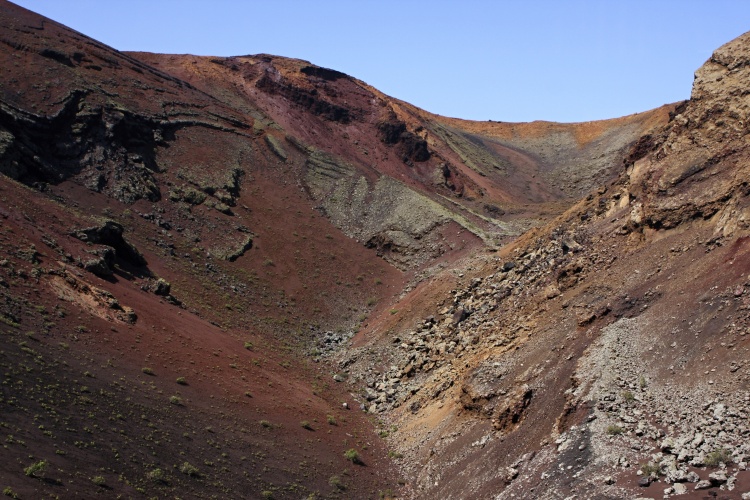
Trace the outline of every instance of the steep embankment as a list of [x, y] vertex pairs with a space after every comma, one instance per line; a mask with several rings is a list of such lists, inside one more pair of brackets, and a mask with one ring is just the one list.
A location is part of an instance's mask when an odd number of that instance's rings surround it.
[[747, 468], [750, 407], [748, 352], [750, 348], [748, 212], [748, 149], [750, 33], [718, 49], [697, 74], [690, 101], [678, 106], [664, 130], [644, 137], [632, 150], [617, 178], [591, 194], [548, 225], [527, 233], [496, 255], [466, 261], [463, 267], [425, 282], [398, 305], [395, 317], [373, 323], [372, 342], [339, 358], [362, 387], [361, 397], [368, 409], [393, 425], [392, 445], [405, 457], [399, 462], [410, 480], [412, 495], [421, 498], [563, 498], [573, 494], [589, 498], [661, 497], [685, 492], [738, 499], [750, 486]]
[[[365, 315], [401, 287], [401, 273], [332, 226], [318, 211], [254, 126], [265, 118], [252, 108], [235, 109], [179, 79], [55, 23], [5, 2], [0, 7], [0, 65], [11, 70], [0, 75], [0, 251], [0, 363], [3, 369], [0, 483], [23, 499], [43, 496], [86, 497], [108, 494], [241, 498], [267, 493], [275, 498], [293, 498], [313, 493], [368, 498], [397, 485], [384, 447], [366, 416], [341, 405], [352, 400], [344, 386], [331, 381], [331, 372], [314, 351], [340, 342]], [[365, 466], [352, 463], [343, 452], [356, 447]]]
[[[367, 409], [403, 423], [406, 440], [392, 444], [414, 459], [412, 490], [428, 497], [438, 490], [463, 496], [501, 491], [493, 470], [482, 468], [486, 450], [538, 450], [531, 437], [545, 439], [561, 411], [581, 405], [562, 394], [586, 335], [566, 346], [577, 353], [569, 359], [550, 355], [549, 381], [503, 357], [515, 347], [527, 366], [561, 336], [560, 324], [577, 331], [569, 311], [594, 309], [590, 325], [598, 325], [596, 290], [585, 292], [582, 278], [613, 258], [619, 267], [628, 246], [601, 249], [579, 265], [571, 260], [589, 241], [578, 230], [597, 242], [599, 227], [617, 227], [640, 266], [645, 239], [670, 227], [686, 227], [669, 204], [650, 210], [662, 191], [637, 191], [637, 179], [662, 179], [638, 162], [631, 175], [574, 209], [552, 226], [521, 238], [513, 257], [518, 266], [488, 277], [470, 257], [488, 244], [492, 249], [564, 213], [581, 193], [618, 175], [628, 146], [646, 131], [653, 135], [638, 151], [682, 141], [685, 112], [670, 125], [677, 140], [652, 133], [666, 119], [666, 109], [595, 124], [481, 124], [438, 117], [391, 98], [349, 76], [301, 61], [266, 55], [226, 58], [123, 53], [5, 1], [0, 4], [0, 66], [11, 69], [0, 74], [0, 362], [3, 366], [1, 479], [18, 496], [88, 497], [101, 494], [293, 498], [313, 494], [332, 497], [373, 498], [399, 488], [396, 474], [372, 416], [359, 411], [345, 379], [369, 382]], [[445, 276], [458, 261], [467, 276], [484, 273], [469, 291]], [[711, 198], [701, 189], [691, 199], [700, 215], [734, 198]], [[719, 156], [676, 180], [687, 183], [724, 165]], [[484, 381], [489, 356], [498, 356], [503, 388]], [[413, 338], [401, 332], [417, 313], [430, 318]], [[348, 358], [342, 367], [330, 366], [328, 353], [337, 350]], [[364, 347], [349, 358], [347, 340], [362, 327], [354, 342]], [[665, 215], [662, 221], [646, 226], [639, 212]], [[508, 440], [482, 437], [493, 424]], [[420, 455], [417, 444], [440, 451], [432, 458]], [[556, 283], [541, 300], [527, 294]], [[526, 270], [551, 265], [541, 279]], [[632, 223], [622, 227], [622, 211], [632, 210]], [[498, 258], [488, 252], [483, 260], [493, 270]], [[530, 333], [545, 340], [536, 345], [525, 340]], [[529, 432], [508, 432], [519, 424]], [[388, 346], [368, 344], [386, 338]]]

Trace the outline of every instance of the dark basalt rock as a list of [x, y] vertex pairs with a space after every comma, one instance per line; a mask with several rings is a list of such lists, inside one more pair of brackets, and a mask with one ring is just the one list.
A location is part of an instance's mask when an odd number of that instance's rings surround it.
[[324, 80], [331, 81], [335, 81], [342, 78], [351, 78], [344, 73], [334, 70], [326, 68], [314, 66], [307, 66], [300, 69], [300, 72], [309, 76], [320, 78]]
[[396, 119], [394, 114], [389, 120], [380, 122], [377, 126], [380, 138], [385, 144], [392, 145], [398, 145], [397, 149], [405, 162], [422, 162], [428, 160], [431, 155], [426, 141], [414, 133], [407, 130], [406, 124]]
[[315, 89], [311, 90], [307, 90], [293, 85], [284, 80], [276, 81], [271, 78], [266, 74], [256, 82], [256, 87], [260, 90], [269, 94], [282, 96], [314, 114], [331, 121], [347, 124], [356, 119], [353, 110], [340, 106], [336, 105], [324, 100], [320, 97]]
[[146, 261], [142, 254], [132, 245], [123, 238], [123, 226], [112, 221], [105, 221], [102, 225], [76, 230], [71, 233], [71, 235], [83, 241], [110, 247], [114, 248], [115, 256], [134, 266], [138, 267], [146, 265]]
[[0, 172], [29, 185], [37, 183], [57, 184], [77, 175], [88, 188], [98, 192], [108, 192], [120, 201], [131, 203], [143, 198], [156, 202], [162, 197], [152, 173], [160, 170], [156, 162], [156, 149], [163, 137], [170, 134], [159, 121], [124, 110], [105, 107], [88, 107], [87, 100], [90, 91], [78, 89], [71, 92], [58, 113], [48, 116], [34, 114], [0, 102]]

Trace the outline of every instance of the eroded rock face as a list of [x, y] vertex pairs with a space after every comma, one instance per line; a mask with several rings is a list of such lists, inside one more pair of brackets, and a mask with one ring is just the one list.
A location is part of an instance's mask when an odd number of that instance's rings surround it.
[[[368, 410], [407, 429], [391, 443], [420, 468], [405, 466], [420, 497], [518, 497], [561, 498], [571, 494], [609, 498], [635, 497], [640, 488], [657, 488], [667, 497], [698, 488], [728, 491], [747, 476], [750, 399], [747, 363], [750, 317], [748, 306], [750, 237], [748, 200], [750, 177], [747, 124], [750, 107], [750, 33], [720, 48], [697, 74], [691, 100], [676, 109], [667, 127], [638, 141], [627, 156], [619, 178], [595, 191], [545, 229], [529, 233], [494, 257], [473, 261], [438, 298], [423, 307], [433, 319], [392, 329], [398, 340], [376, 351], [378, 356], [387, 355], [390, 368], [375, 378], [366, 371], [367, 351], [348, 354], [362, 359], [348, 366], [372, 391]], [[491, 459], [496, 466], [491, 472], [481, 465]]]
[[142, 254], [133, 245], [126, 241], [123, 235], [124, 230], [123, 226], [113, 221], [108, 220], [101, 225], [82, 229], [74, 230], [71, 234], [82, 241], [94, 244], [107, 246], [112, 248], [114, 255], [111, 256], [109, 264], [113, 262], [115, 256], [122, 259], [132, 265], [138, 267], [146, 265], [146, 261]]
[[[106, 410], [99, 428], [115, 446], [83, 448], [112, 464], [111, 456], [131, 456], [108, 471], [157, 494], [186, 487], [198, 495], [216, 496], [247, 480], [258, 491], [282, 477], [314, 492], [341, 484], [327, 479], [347, 466], [337, 443], [361, 440], [371, 454], [383, 442], [369, 440], [368, 418], [354, 413], [348, 382], [358, 385], [362, 408], [381, 419], [408, 481], [402, 495], [423, 498], [629, 498], [642, 487], [677, 493], [697, 487], [727, 492], [745, 479], [748, 457], [750, 289], [750, 236], [747, 225], [747, 37], [724, 46], [698, 73], [692, 101], [676, 108], [666, 129], [652, 127], [659, 113], [596, 124], [483, 124], [436, 117], [388, 97], [344, 74], [298, 61], [264, 55], [223, 59], [119, 53], [46, 22], [12, 22], [14, 6], [0, 3], [0, 60], [12, 78], [36, 83], [20, 90], [3, 82], [0, 115], [0, 169], [39, 191], [3, 179], [0, 279], [3, 351], [28, 357], [20, 383], [6, 386], [19, 400], [18, 429], [29, 414], [58, 426], [57, 414], [40, 405], [56, 399], [34, 390], [56, 390], [89, 368], [99, 372], [87, 400]], [[182, 438], [211, 439], [193, 450], [207, 464], [200, 474], [144, 483], [143, 463], [179, 464]], [[367, 468], [354, 467], [346, 495], [362, 498], [381, 488], [368, 478], [390, 477], [383, 451], [366, 457]], [[322, 392], [285, 355], [309, 339], [323, 379], [336, 381]], [[77, 349], [61, 385], [50, 363], [40, 384], [41, 364], [66, 357], [51, 341], [61, 334], [75, 340]], [[72, 212], [108, 213], [117, 201], [135, 205], [115, 223], [69, 222]], [[143, 266], [145, 253], [169, 279], [112, 273], [117, 259]], [[229, 462], [249, 447], [265, 458], [261, 477], [244, 475]], [[132, 377], [152, 355], [164, 372], [149, 387]], [[55, 456], [57, 471], [69, 481], [83, 460], [78, 452]], [[120, 424], [109, 394], [125, 389], [134, 412]], [[168, 403], [156, 397], [186, 383], [182, 370], [202, 378]], [[291, 471], [287, 457], [301, 444], [314, 459]], [[255, 421], [257, 410], [284, 419], [283, 433], [258, 435], [283, 427]], [[10, 464], [21, 464], [32, 452], [9, 442]], [[329, 412], [330, 438], [307, 438]], [[19, 325], [46, 332], [37, 346], [28, 341]], [[533, 226], [540, 227], [498, 251], [495, 244]], [[404, 273], [426, 268], [398, 298]], [[305, 404], [278, 406], [279, 387]], [[36, 441], [41, 429], [36, 421], [24, 433]], [[227, 456], [207, 455], [221, 439]], [[485, 241], [494, 251], [466, 256]], [[445, 255], [464, 250], [459, 268]], [[55, 427], [55, 438], [64, 443], [70, 430]], [[52, 71], [62, 84], [40, 85]], [[141, 415], [160, 413], [156, 428]], [[4, 371], [21, 366], [6, 355]], [[32, 294], [40, 283], [51, 293]], [[137, 368], [120, 365], [128, 355]], [[87, 412], [73, 422], [91, 423]], [[34, 64], [13, 65], [22, 56]], [[112, 426], [131, 425], [124, 434]]]
[[629, 191], [631, 196], [643, 205], [643, 214], [637, 217], [649, 226], [656, 228], [672, 228], [689, 219], [700, 218], [707, 219], [722, 211], [734, 212], [732, 227], [742, 223], [747, 216], [743, 200], [748, 193], [747, 170], [737, 160], [747, 143], [748, 121], [750, 117], [750, 102], [746, 91], [750, 68], [748, 64], [750, 36], [745, 34], [717, 50], [697, 72], [690, 100], [676, 109], [669, 126], [651, 146], [652, 154], [635, 162], [631, 168]]
[[139, 199], [160, 200], [161, 194], [154, 177], [159, 168], [156, 162], [156, 149], [166, 132], [159, 122], [143, 116], [109, 106], [90, 106], [86, 100], [88, 90], [72, 91], [57, 113], [50, 116], [34, 115], [4, 103], [0, 108], [0, 172], [27, 183], [39, 182], [56, 184], [71, 177], [79, 177], [91, 190], [105, 192], [126, 203], [133, 203]]
[[[318, 91], [314, 89], [310, 90], [296, 86], [282, 77], [270, 71], [255, 83], [257, 88], [270, 94], [280, 95], [314, 114], [321, 116], [327, 120], [347, 124], [357, 117], [356, 111], [349, 108], [332, 103], [319, 95]], [[314, 74], [309, 71], [304, 74]]]
[[407, 130], [406, 124], [402, 121], [398, 120], [394, 113], [390, 113], [389, 120], [378, 123], [378, 129], [381, 139], [385, 144], [398, 146], [398, 150], [404, 162], [423, 162], [429, 159], [431, 154], [426, 141], [413, 132]]

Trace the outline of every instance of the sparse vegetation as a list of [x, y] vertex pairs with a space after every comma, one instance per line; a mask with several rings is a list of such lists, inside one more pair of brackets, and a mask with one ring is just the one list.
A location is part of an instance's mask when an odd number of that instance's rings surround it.
[[25, 475], [29, 477], [43, 477], [45, 471], [49, 463], [45, 460], [41, 460], [25, 468], [24, 471]]
[[182, 404], [182, 400], [180, 396], [176, 395], [172, 395], [171, 397], [170, 395], [169, 401], [171, 404], [179, 406]]
[[353, 448], [349, 449], [344, 452], [344, 457], [348, 460], [355, 464], [360, 464], [362, 463], [361, 458], [357, 450]]
[[628, 391], [622, 391], [621, 396], [625, 402], [629, 403], [633, 401], [634, 401], [635, 397], [632, 391], [626, 390]]
[[624, 432], [623, 428], [615, 424], [612, 424], [607, 427], [606, 432], [608, 435], [613, 436], [619, 435], [623, 433]]
[[187, 381], [186, 381], [185, 377], [179, 377], [176, 379], [176, 383], [180, 385], [188, 385]]
[[346, 486], [338, 475], [335, 475], [329, 478], [329, 485], [338, 490], [342, 491], [346, 490]]
[[337, 425], [337, 422], [334, 416], [332, 415], [327, 415], [326, 420], [327, 418], [327, 423], [330, 425]]
[[273, 427], [273, 425], [270, 421], [266, 420], [260, 420], [259, 422], [261, 426], [265, 428], [269, 428]]
[[650, 476], [657, 477], [661, 474], [660, 468], [658, 465], [651, 462], [641, 464], [640, 469], [644, 476]]
[[154, 375], [154, 371], [151, 368], [147, 367], [143, 367], [141, 371], [143, 373], [147, 375]]
[[106, 479], [102, 476], [95, 476], [92, 478], [92, 482], [96, 485], [102, 487], [106, 486]]
[[9, 487], [4, 488], [3, 493], [4, 495], [14, 499], [18, 499], [19, 498], [12, 488], [8, 486]]
[[731, 454], [729, 450], [725, 448], [719, 448], [709, 453], [706, 457], [704, 463], [708, 466], [712, 467], [716, 467], [723, 463], [724, 464], [729, 464], [732, 460]]
[[156, 468], [148, 473], [147, 476], [151, 481], [159, 483], [162, 482], [166, 482], [166, 476], [165, 472], [161, 469], [160, 468]]
[[199, 469], [186, 461], [179, 468], [180, 472], [186, 475], [193, 477], [199, 477]]
[[313, 430], [313, 429], [309, 421], [305, 420], [304, 420], [300, 423], [301, 425], [301, 427], [307, 430]]

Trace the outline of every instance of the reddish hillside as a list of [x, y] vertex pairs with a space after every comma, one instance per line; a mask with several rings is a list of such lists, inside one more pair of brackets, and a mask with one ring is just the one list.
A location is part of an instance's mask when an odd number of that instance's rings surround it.
[[[675, 109], [668, 126], [657, 134], [644, 136], [633, 148], [617, 178], [591, 194], [544, 227], [530, 231], [495, 255], [478, 257], [424, 283], [398, 305], [409, 313], [377, 323], [369, 336], [378, 340], [339, 356], [353, 378], [368, 388], [369, 409], [402, 429], [390, 443], [401, 452], [413, 495], [419, 498], [637, 498], [746, 498], [750, 487], [748, 471], [750, 398], [748, 287], [750, 272], [748, 238], [748, 123], [750, 108], [746, 102], [750, 33], [718, 49], [696, 75], [692, 98]], [[372, 367], [387, 366], [380, 376], [372, 376]]]
[[[700, 72], [691, 101], [619, 119], [580, 124], [471, 122], [437, 116], [387, 96], [353, 77], [303, 61], [267, 55], [222, 58], [120, 52], [8, 2], [0, 8], [0, 91], [0, 361], [3, 371], [0, 483], [10, 497], [174, 496], [203, 498], [398, 497], [502, 498], [629, 497], [644, 491], [653, 496], [699, 477], [708, 491], [730, 498], [747, 485], [747, 384], [745, 227], [747, 39], [722, 47]], [[636, 471], [641, 463], [648, 479], [640, 490]]]

